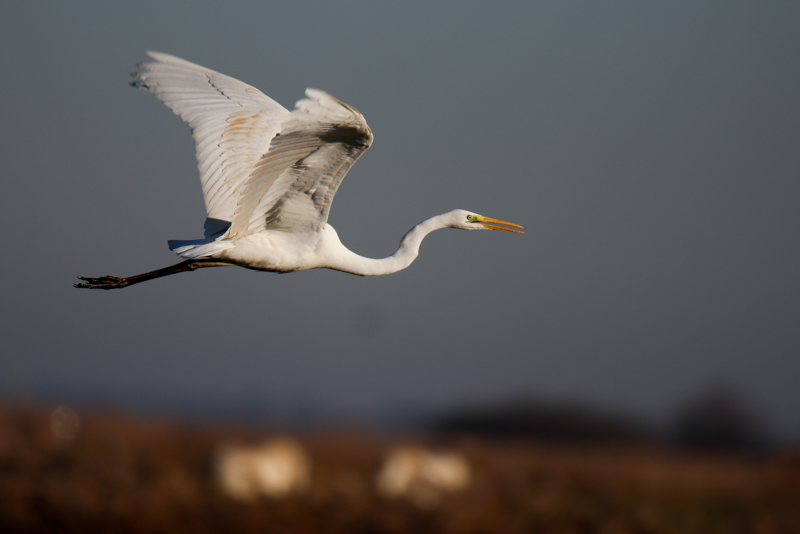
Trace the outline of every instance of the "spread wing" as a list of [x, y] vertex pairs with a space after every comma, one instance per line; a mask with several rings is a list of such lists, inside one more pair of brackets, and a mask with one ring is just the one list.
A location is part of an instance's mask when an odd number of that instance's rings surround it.
[[208, 218], [232, 222], [242, 184], [248, 177], [253, 166], [267, 150], [271, 140], [280, 129], [282, 121], [290, 112], [255, 88], [235, 79], [168, 54], [147, 52], [153, 61], [137, 63], [138, 70], [132, 73], [133, 85], [151, 92], [191, 127], [196, 146], [196, 153]]
[[231, 224], [227, 237], [241, 237], [267, 228], [296, 231], [315, 231], [326, 223], [331, 202], [344, 176], [356, 160], [372, 143], [372, 134], [363, 117], [357, 110], [321, 91], [309, 89], [291, 113], [255, 88], [222, 74], [167, 54], [148, 52], [152, 60], [138, 64], [132, 85], [148, 90], [190, 125], [196, 145], [196, 152], [207, 213], [206, 236], [217, 235]]
[[297, 232], [316, 231], [326, 224], [331, 202], [343, 178], [358, 158], [372, 143], [372, 134], [363, 117], [357, 110], [320, 90], [306, 89], [306, 98], [297, 103], [296, 108], [284, 122], [281, 131], [272, 139], [269, 149], [255, 165], [245, 184], [230, 232], [229, 237], [248, 235], [264, 228]]

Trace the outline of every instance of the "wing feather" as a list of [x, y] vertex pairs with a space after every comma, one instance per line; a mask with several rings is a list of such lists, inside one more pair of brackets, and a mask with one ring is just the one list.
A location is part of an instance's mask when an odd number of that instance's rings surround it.
[[[225, 221], [232, 221], [237, 206], [238, 192], [249, 174], [246, 162], [253, 166], [266, 151], [272, 138], [280, 129], [283, 120], [290, 112], [253, 87], [230, 77], [171, 55], [155, 52], [147, 52], [152, 60], [137, 64], [138, 70], [134, 72], [132, 85], [150, 91], [190, 125], [195, 142], [198, 165], [208, 217]], [[237, 135], [228, 131], [232, 120], [238, 120]], [[241, 129], [248, 128], [245, 136]]]
[[247, 235], [267, 228], [279, 230], [316, 232], [326, 224], [331, 202], [344, 176], [357, 159], [372, 144], [373, 136], [363, 117], [357, 110], [322, 91], [307, 89], [307, 98], [299, 101], [279, 134], [272, 139], [269, 150], [254, 167], [247, 181], [229, 233], [230, 237]]

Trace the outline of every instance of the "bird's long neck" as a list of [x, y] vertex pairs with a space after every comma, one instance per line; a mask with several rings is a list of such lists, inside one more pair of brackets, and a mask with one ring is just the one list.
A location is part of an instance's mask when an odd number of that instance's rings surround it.
[[330, 267], [342, 271], [363, 276], [373, 276], [389, 274], [405, 269], [417, 258], [420, 245], [425, 236], [434, 231], [448, 226], [444, 221], [445, 214], [430, 218], [415, 226], [404, 235], [396, 252], [390, 256], [382, 259], [374, 259], [361, 256], [350, 251], [344, 245], [340, 245], [345, 253]]

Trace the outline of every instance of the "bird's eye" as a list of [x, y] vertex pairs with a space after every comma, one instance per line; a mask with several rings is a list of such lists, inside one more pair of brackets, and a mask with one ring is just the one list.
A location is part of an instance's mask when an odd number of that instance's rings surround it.
[[468, 215], [467, 214], [466, 220], [467, 218], [467, 222], [471, 222], [472, 223], [477, 222], [478, 218], [478, 217], [472, 214]]

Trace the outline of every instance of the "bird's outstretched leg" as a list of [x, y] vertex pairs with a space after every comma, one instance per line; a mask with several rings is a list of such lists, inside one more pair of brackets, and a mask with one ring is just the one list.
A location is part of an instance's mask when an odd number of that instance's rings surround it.
[[125, 278], [121, 278], [112, 276], [105, 276], [97, 278], [81, 277], [77, 277], [84, 283], [76, 283], [73, 287], [80, 288], [111, 289], [122, 288], [138, 283], [157, 278], [187, 271], [193, 271], [199, 268], [209, 267], [228, 266], [235, 264], [213, 260], [187, 260], [180, 263], [167, 267], [146, 273]]

